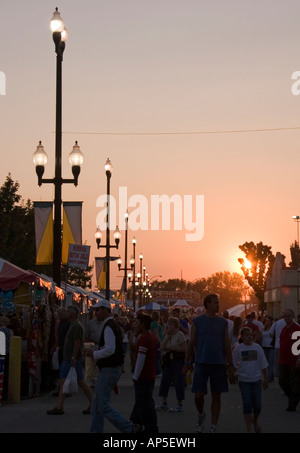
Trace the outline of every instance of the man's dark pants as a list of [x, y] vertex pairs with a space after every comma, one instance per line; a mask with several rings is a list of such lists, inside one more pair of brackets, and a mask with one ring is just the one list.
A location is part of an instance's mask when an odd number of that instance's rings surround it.
[[157, 433], [158, 431], [156, 410], [153, 395], [155, 380], [148, 379], [146, 380], [137, 381], [134, 383], [135, 397], [135, 402], [130, 419], [134, 424], [139, 424], [144, 426], [144, 433]]
[[288, 398], [289, 400], [289, 409], [295, 410], [300, 400], [300, 370], [294, 366], [289, 365], [279, 364], [278, 367], [278, 382], [281, 388]]

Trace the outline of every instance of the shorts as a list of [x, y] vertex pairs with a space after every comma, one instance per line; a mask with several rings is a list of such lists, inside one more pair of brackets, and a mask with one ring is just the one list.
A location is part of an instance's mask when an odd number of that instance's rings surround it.
[[[77, 377], [77, 381], [81, 381], [84, 380], [84, 360], [82, 359], [78, 359], [80, 360], [76, 360], [75, 370], [76, 370]], [[69, 360], [63, 360], [60, 366], [60, 378], [62, 379], [66, 379], [71, 367], [71, 361]]]
[[228, 388], [227, 369], [225, 365], [213, 364], [196, 364], [195, 367], [193, 382], [191, 391], [194, 393], [200, 393], [207, 394], [207, 384], [209, 378], [210, 380], [210, 386], [211, 392], [218, 393], [228, 392]]

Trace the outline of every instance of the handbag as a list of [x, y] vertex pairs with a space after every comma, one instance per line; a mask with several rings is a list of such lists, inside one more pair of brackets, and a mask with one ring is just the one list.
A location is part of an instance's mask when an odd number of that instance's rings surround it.
[[64, 394], [73, 393], [78, 393], [78, 389], [77, 374], [75, 368], [76, 367], [71, 367], [69, 372], [64, 382], [63, 388], [63, 392]]

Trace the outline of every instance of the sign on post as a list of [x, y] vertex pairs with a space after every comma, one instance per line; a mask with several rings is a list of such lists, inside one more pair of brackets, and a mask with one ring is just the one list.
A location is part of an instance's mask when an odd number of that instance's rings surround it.
[[68, 261], [68, 267], [73, 267], [78, 268], [85, 269], [89, 266], [90, 246], [85, 245], [73, 244], [69, 244]]

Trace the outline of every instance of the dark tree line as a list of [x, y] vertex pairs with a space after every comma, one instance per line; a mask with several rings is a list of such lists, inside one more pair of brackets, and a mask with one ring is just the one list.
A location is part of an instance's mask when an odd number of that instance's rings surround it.
[[211, 293], [215, 293], [219, 295], [220, 301], [220, 312], [241, 303], [245, 303], [246, 298], [255, 301], [254, 293], [249, 286], [242, 275], [238, 273], [230, 273], [228, 270], [223, 272], [217, 272], [206, 278], [200, 278], [195, 281], [191, 282], [185, 280], [175, 279], [170, 279], [167, 281], [160, 281], [154, 280], [151, 287], [152, 290], [163, 291], [191, 291], [195, 292], [199, 295], [202, 302], [205, 296]]

